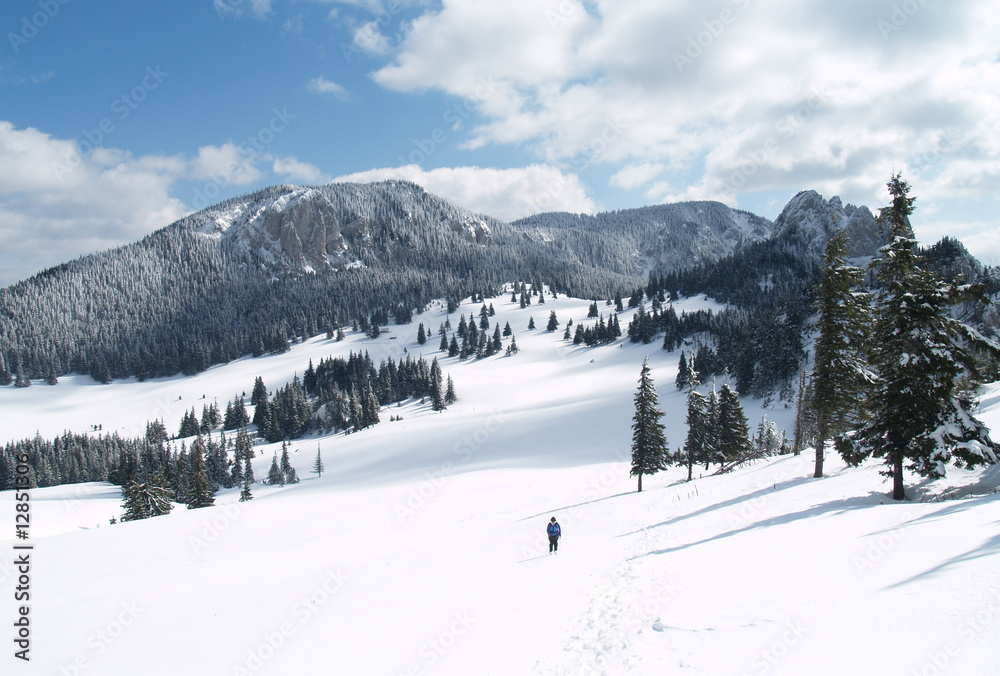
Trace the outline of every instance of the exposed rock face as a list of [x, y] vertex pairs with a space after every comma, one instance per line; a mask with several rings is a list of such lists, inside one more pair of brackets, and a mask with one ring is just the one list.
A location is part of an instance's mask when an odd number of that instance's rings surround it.
[[822, 252], [826, 243], [835, 232], [842, 229], [846, 231], [848, 238], [848, 255], [853, 258], [873, 257], [885, 242], [884, 238], [878, 234], [878, 227], [870, 210], [866, 206], [843, 205], [838, 196], [826, 201], [816, 191], [799, 192], [785, 207], [774, 223], [776, 236], [797, 236], [803, 239], [815, 250]]

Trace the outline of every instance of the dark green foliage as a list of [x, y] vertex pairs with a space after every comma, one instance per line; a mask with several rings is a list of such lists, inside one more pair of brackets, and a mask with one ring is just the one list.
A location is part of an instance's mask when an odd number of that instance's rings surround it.
[[727, 467], [750, 458], [753, 454], [753, 446], [750, 439], [749, 426], [737, 393], [729, 387], [728, 383], [721, 387], [718, 398], [719, 404], [717, 426], [717, 458]]
[[634, 396], [635, 411], [631, 428], [633, 432], [632, 445], [632, 464], [630, 476], [638, 477], [638, 492], [642, 491], [642, 476], [655, 473], [666, 468], [668, 448], [663, 425], [659, 419], [664, 415], [658, 408], [658, 399], [650, 372], [647, 358], [643, 363], [637, 392]]
[[982, 294], [980, 289], [946, 284], [933, 270], [922, 268], [909, 220], [915, 198], [908, 196], [909, 186], [897, 173], [888, 184], [892, 205], [881, 209], [878, 219], [889, 242], [873, 265], [878, 284], [870, 361], [877, 377], [866, 420], [856, 432], [837, 438], [837, 448], [848, 463], [857, 464], [870, 456], [885, 459], [885, 474], [893, 479], [893, 499], [904, 500], [903, 465], [923, 477], [942, 477], [952, 461], [967, 467], [997, 462], [998, 447], [989, 437], [988, 430], [970, 414], [973, 404], [967, 388], [962, 387], [965, 377], [974, 385], [979, 374], [971, 346], [996, 354], [1000, 350], [948, 313], [951, 306]]
[[282, 444], [282, 452], [280, 464], [281, 473], [282, 473], [285, 484], [295, 484], [299, 482], [296, 470], [291, 465], [287, 446], [284, 441]]
[[559, 323], [555, 312], [553, 309], [550, 313], [546, 328], [548, 332], [553, 332], [559, 327]]
[[177, 438], [184, 438], [194, 436], [200, 433], [200, 425], [194, 409], [193, 408], [183, 415]]
[[203, 439], [199, 436], [192, 442], [190, 459], [191, 465], [191, 474], [190, 487], [185, 501], [189, 509], [194, 509], [212, 506], [214, 502], [214, 489], [209, 478], [208, 469], [205, 457], [206, 449]]
[[313, 467], [311, 471], [316, 474], [321, 477], [325, 469], [324, 464], [322, 460], [321, 450], [319, 446], [317, 446], [317, 452]]
[[534, 330], [536, 326], [532, 315], [530, 318], [529, 316], [529, 321], [527, 327], [528, 330]]
[[276, 453], [275, 453], [268, 473], [268, 477], [266, 483], [270, 485], [279, 485], [283, 486], [285, 483], [285, 474], [281, 471]]
[[250, 422], [242, 397], [240, 395], [236, 395], [231, 403], [227, 407], [223, 422], [223, 429], [228, 430], [235, 430], [245, 426]]
[[170, 489], [163, 485], [162, 477], [158, 477], [159, 480], [143, 483], [131, 480], [122, 490], [123, 502], [122, 506], [125, 511], [121, 517], [121, 521], [131, 521], [145, 519], [169, 513], [172, 509]]
[[418, 327], [417, 336], [417, 340], [418, 344], [423, 345], [427, 342], [427, 336], [424, 327], [423, 323], [420, 323]]
[[857, 421], [866, 404], [864, 400], [871, 381], [865, 353], [871, 320], [868, 295], [857, 290], [863, 280], [862, 270], [846, 265], [847, 243], [844, 231], [840, 231], [828, 241], [824, 258], [824, 273], [816, 290], [817, 322], [818, 335], [815, 345], [811, 392], [808, 402], [816, 436], [816, 457], [814, 477], [822, 477], [826, 441], [833, 436], [847, 431]]

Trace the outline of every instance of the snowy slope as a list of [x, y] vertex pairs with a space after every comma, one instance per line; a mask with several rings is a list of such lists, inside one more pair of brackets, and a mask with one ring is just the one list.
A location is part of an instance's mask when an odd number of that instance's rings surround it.
[[[564, 298], [520, 310], [506, 298], [493, 299], [500, 325], [510, 320], [522, 353], [473, 362], [442, 359], [461, 399], [444, 413], [413, 403], [382, 412], [383, 423], [362, 433], [296, 440], [292, 456], [303, 483], [283, 488], [255, 486], [253, 502], [237, 504], [237, 491], [220, 491], [216, 507], [110, 526], [107, 518], [121, 512], [117, 489], [91, 484], [34, 490], [33, 661], [27, 666], [4, 654], [3, 673], [58, 674], [579, 674], [697, 674], [996, 673], [995, 647], [1000, 639], [1000, 547], [996, 473], [953, 473], [948, 481], [918, 488], [920, 497], [965, 485], [967, 500], [891, 504], [877, 466], [849, 469], [831, 457], [827, 479], [811, 479], [812, 455], [776, 458], [721, 477], [705, 476], [684, 484], [680, 468], [646, 478], [642, 495], [628, 475], [629, 422], [640, 362], [649, 355], [671, 448], [684, 441], [683, 397], [673, 386], [677, 357], [652, 344], [577, 348], [544, 331], [526, 332], [529, 315], [542, 327], [553, 308], [560, 321], [585, 321], [588, 302]], [[215, 399], [223, 405], [260, 375], [273, 391], [309, 361], [366, 348], [374, 358], [432, 351], [438, 340], [415, 345], [416, 321], [435, 331], [445, 314], [436, 308], [374, 341], [354, 334], [341, 344], [317, 338], [278, 356], [240, 360], [193, 377], [98, 385], [66, 378], [55, 387], [0, 388], [5, 438], [85, 430], [92, 424], [135, 435], [150, 418], [163, 417], [173, 431], [185, 409]], [[5, 624], [13, 620], [10, 536], [1, 540], [0, 587]], [[553, 514], [565, 530], [559, 555], [549, 556], [543, 528]], [[984, 421], [1000, 426], [1000, 387], [984, 394]], [[260, 445], [254, 472], [263, 477], [275, 447]], [[319, 445], [328, 471], [320, 479], [308, 473]], [[760, 402], [744, 401], [752, 427], [761, 416]], [[0, 513], [13, 515], [12, 495], [0, 492]], [[766, 414], [786, 426], [792, 413], [781, 407]], [[691, 310], [710, 303], [703, 299], [683, 301]]]

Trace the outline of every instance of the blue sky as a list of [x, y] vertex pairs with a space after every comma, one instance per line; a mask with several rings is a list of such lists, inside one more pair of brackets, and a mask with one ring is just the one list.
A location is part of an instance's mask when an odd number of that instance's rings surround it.
[[89, 3], [78, 0], [11, 0], [0, 7], [0, 284], [8, 284], [64, 260], [136, 239], [210, 203], [270, 184], [408, 178], [464, 206], [508, 219], [548, 210], [587, 212], [693, 199], [714, 199], [773, 218], [792, 195], [804, 188], [876, 208], [887, 202], [884, 185], [892, 171], [902, 171], [918, 197], [915, 230], [928, 243], [947, 233], [959, 237], [986, 263], [1000, 263], [1000, 48], [996, 3], [924, 0], [777, 1], [553, 0], [198, 0]]

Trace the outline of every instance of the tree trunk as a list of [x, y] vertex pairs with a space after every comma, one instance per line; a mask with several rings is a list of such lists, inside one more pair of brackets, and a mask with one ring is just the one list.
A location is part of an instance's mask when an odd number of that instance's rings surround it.
[[641, 472], [638, 476], [638, 491], [636, 492], [642, 492], [642, 476]]
[[905, 496], [903, 480], [903, 459], [902, 454], [894, 454], [893, 461], [893, 500], [904, 500]]
[[826, 424], [825, 415], [821, 414], [817, 421], [816, 430], [815, 457], [814, 478], [823, 478], [823, 473], [824, 455], [826, 436]]

